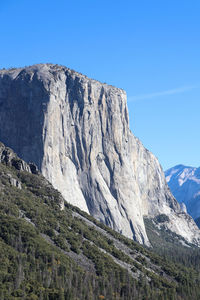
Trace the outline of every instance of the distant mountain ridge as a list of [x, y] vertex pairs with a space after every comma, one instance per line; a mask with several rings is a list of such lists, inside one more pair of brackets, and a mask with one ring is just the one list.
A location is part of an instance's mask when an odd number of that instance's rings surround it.
[[177, 199], [179, 203], [183, 203], [186, 205], [187, 211], [194, 219], [197, 219], [200, 215], [200, 167], [198, 168], [189, 166], [185, 166], [180, 164], [165, 171], [166, 180], [169, 186], [171, 191], [176, 199]]

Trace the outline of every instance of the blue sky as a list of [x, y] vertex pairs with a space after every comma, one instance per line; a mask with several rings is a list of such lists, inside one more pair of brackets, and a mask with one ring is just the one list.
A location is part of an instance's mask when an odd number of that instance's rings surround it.
[[157, 156], [164, 169], [180, 163], [195, 166], [200, 166], [200, 125], [199, 121], [200, 109], [200, 19], [200, 1], [181, 1], [177, 0], [160, 1], [148, 0], [144, 1], [94, 0], [77, 1], [59, 0], [0, 0], [0, 68], [23, 66], [43, 62], [51, 62], [65, 65], [98, 80], [123, 88], [127, 91], [131, 130], [142, 141], [144, 145]]

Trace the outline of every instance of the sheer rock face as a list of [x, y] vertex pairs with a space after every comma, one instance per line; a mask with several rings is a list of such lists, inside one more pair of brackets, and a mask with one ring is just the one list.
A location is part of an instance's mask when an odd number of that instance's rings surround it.
[[130, 132], [126, 99], [126, 93], [122, 90], [90, 79], [85, 76], [64, 67], [48, 64], [42, 64], [22, 69], [0, 70], [0, 140], [13, 149], [21, 157], [26, 161], [35, 163], [44, 175], [62, 194], [66, 200], [84, 210], [121, 233], [142, 243], [149, 244], [143, 221], [143, 215], [151, 217], [163, 213], [169, 215], [170, 219], [169, 225], [170, 229], [183, 236], [190, 242], [199, 243], [199, 231], [187, 214], [182, 213], [179, 205], [170, 192], [160, 165], [154, 155], [144, 148], [140, 141]]

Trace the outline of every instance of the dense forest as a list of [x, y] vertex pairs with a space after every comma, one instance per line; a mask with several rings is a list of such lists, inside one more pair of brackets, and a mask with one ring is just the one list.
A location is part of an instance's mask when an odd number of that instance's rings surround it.
[[199, 273], [200, 261], [200, 250], [189, 244], [184, 246], [180, 244], [180, 238], [170, 232], [158, 228], [155, 224], [164, 222], [165, 216], [163, 215], [153, 220], [145, 220], [147, 231], [152, 247], [148, 249], [114, 231], [79, 209], [63, 201], [62, 196], [45, 180], [43, 176], [34, 170], [33, 174], [29, 171], [23, 171], [23, 162], [9, 149], [5, 148], [0, 165], [0, 296], [0, 300], [29, 299], [35, 300], [40, 299], [50, 300], [59, 299], [77, 300], [116, 299], [129, 300], [133, 299], [172, 300], [200, 299], [200, 277]]

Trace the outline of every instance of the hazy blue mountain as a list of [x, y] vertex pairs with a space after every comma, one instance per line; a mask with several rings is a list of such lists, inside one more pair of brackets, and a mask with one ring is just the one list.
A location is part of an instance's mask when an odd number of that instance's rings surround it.
[[194, 219], [198, 218], [200, 215], [200, 167], [198, 168], [187, 166], [182, 165], [178, 165], [176, 166], [171, 168], [166, 171], [165, 172], [166, 179], [171, 190], [171, 191], [179, 203], [183, 203], [186, 205], [187, 211]]

